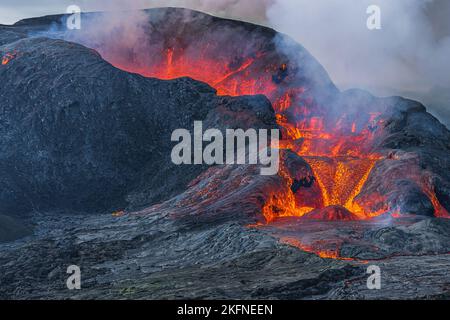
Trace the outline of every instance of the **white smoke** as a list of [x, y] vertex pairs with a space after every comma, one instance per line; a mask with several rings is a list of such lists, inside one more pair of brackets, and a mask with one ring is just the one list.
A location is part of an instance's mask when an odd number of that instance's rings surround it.
[[[434, 20], [429, 14], [430, 10], [440, 12], [440, 20], [447, 20], [450, 15], [449, 0], [261, 0], [138, 0], [128, 2], [135, 8], [173, 6], [191, 8], [224, 17], [240, 19], [267, 25], [290, 36], [310, 51], [326, 69], [337, 86], [343, 90], [356, 87], [368, 90], [377, 95], [401, 95], [420, 100], [428, 106], [430, 111], [436, 115], [446, 124], [450, 125], [450, 25]], [[367, 28], [367, 7], [375, 4], [381, 8], [381, 19], [382, 29], [372, 31]], [[100, 0], [85, 3], [96, 3], [96, 9], [123, 9], [123, 1], [115, 0]]]
[[[337, 86], [343, 90], [356, 87], [368, 90], [377, 95], [401, 95], [419, 100], [428, 106], [430, 111], [436, 115], [446, 124], [450, 125], [450, 24], [442, 24], [442, 21], [434, 21], [428, 12], [431, 10], [440, 12], [440, 20], [447, 20], [450, 15], [449, 0], [261, 0], [138, 0], [131, 2], [133, 8], [172, 6], [192, 8], [224, 17], [234, 18], [267, 25], [290, 36], [310, 51], [326, 69]], [[367, 8], [374, 4], [380, 6], [382, 29], [370, 31], [367, 27]], [[96, 9], [123, 9], [123, 1], [115, 0], [98, 0]]]
[[[450, 17], [450, 6], [438, 0], [316, 0], [276, 0], [274, 4], [268, 8], [267, 14], [270, 25], [279, 31], [288, 34], [308, 49], [325, 67], [336, 84], [342, 89], [357, 87], [369, 90], [380, 95], [404, 94], [424, 100], [433, 105], [432, 110], [450, 120], [450, 99], [446, 105], [437, 105], [438, 101], [431, 101], [429, 93], [433, 91], [443, 96], [441, 103], [446, 103], [445, 92], [450, 91], [450, 30], [440, 30], [441, 36], [436, 36], [435, 28], [443, 28], [434, 24], [427, 14], [430, 7], [439, 5], [439, 9], [448, 11], [446, 16]], [[366, 9], [374, 3], [381, 8], [382, 30], [370, 31], [366, 25], [367, 18]]]
[[[417, 99], [425, 103], [441, 120], [450, 126], [450, 18], [450, 1], [445, 0], [201, 0], [88, 0], [42, 0], [52, 13], [65, 12], [66, 4], [79, 4], [83, 11], [118, 11], [166, 6], [184, 7], [207, 12], [219, 16], [240, 19], [267, 25], [294, 38], [312, 53], [329, 73], [332, 79], [341, 90], [356, 87], [368, 90], [377, 95], [401, 95]], [[366, 10], [368, 6], [374, 4], [381, 7], [382, 30], [369, 31], [366, 26], [367, 15]], [[0, 1], [0, 9], [25, 8], [30, 11], [32, 0], [15, 0], [14, 5]], [[129, 24], [139, 24], [145, 17], [139, 16], [124, 22], [118, 13], [117, 18], [124, 30], [138, 28]], [[116, 19], [104, 21], [106, 27], [101, 32], [105, 33], [110, 31]], [[430, 16], [430, 12], [434, 12], [434, 16]]]

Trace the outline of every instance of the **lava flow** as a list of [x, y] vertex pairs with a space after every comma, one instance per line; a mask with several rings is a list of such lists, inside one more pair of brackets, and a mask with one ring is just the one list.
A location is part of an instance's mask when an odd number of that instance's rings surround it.
[[14, 53], [7, 53], [3, 56], [2, 61], [1, 65], [2, 64], [3, 65], [7, 65], [10, 61], [16, 57], [16, 54]]
[[259, 52], [248, 54], [244, 57], [230, 57], [211, 49], [206, 45], [203, 49], [199, 49], [197, 55], [188, 54], [183, 48], [168, 47], [158, 55], [164, 57], [159, 62], [144, 66], [127, 60], [114, 63], [115, 59], [110, 59], [118, 68], [146, 76], [169, 80], [182, 77], [189, 77], [207, 83], [216, 89], [219, 95], [229, 95], [234, 96], [262, 94], [270, 99], [277, 114], [277, 121], [283, 129], [283, 140], [280, 148], [290, 149], [305, 159], [312, 169], [321, 193], [314, 196], [320, 198], [319, 205], [298, 207], [290, 187], [294, 181], [282, 168], [279, 174], [286, 182], [286, 190], [275, 190], [262, 210], [267, 223], [281, 217], [296, 216], [300, 217], [314, 210], [332, 206], [342, 206], [362, 219], [378, 215], [383, 212], [365, 212], [354, 200], [363, 187], [379, 156], [370, 152], [368, 147], [373, 137], [379, 121], [379, 114], [370, 114], [359, 123], [342, 113], [338, 118], [328, 119], [326, 108], [315, 103], [312, 97], [307, 94], [308, 88], [297, 85], [290, 67], [286, 62], [268, 65], [264, 58], [269, 53]]
[[[378, 189], [364, 192], [373, 171], [383, 156], [373, 151], [383, 135], [385, 107], [384, 103], [365, 105], [371, 99], [359, 99], [353, 96], [349, 99], [335, 87], [322, 67], [300, 46], [293, 44], [268, 30], [255, 32], [256, 26], [238, 27], [215, 28], [210, 19], [202, 20], [195, 16], [172, 20], [157, 16], [142, 28], [114, 28], [114, 37], [103, 30], [103, 25], [91, 32], [88, 27], [84, 28], [87, 34], [77, 33], [75, 41], [97, 50], [104, 59], [119, 69], [144, 76], [166, 80], [187, 77], [206, 83], [216, 89], [218, 95], [229, 96], [264, 95], [271, 101], [282, 135], [280, 143], [281, 154], [292, 156], [298, 155], [296, 168], [291, 168], [282, 160], [280, 164], [279, 177], [265, 195], [261, 210], [263, 218], [255, 226], [270, 224], [281, 218], [297, 217], [302, 219], [351, 221], [369, 219], [393, 211], [385, 195], [378, 194]], [[289, 243], [309, 252], [313, 252], [324, 258], [340, 258], [340, 247], [322, 243], [306, 243], [285, 239]], [[433, 187], [424, 187], [424, 191], [434, 205], [437, 216], [447, 216], [448, 212], [441, 206]], [[214, 196], [208, 194], [207, 201], [213, 202], [221, 197], [222, 180], [212, 181]], [[189, 197], [189, 204], [204, 200], [204, 194], [199, 194], [203, 198]], [[364, 105], [356, 105], [363, 100]]]
[[[328, 91], [327, 87], [320, 89], [319, 93], [314, 93], [314, 85], [303, 79], [301, 66], [287, 57], [259, 44], [254, 44], [257, 50], [241, 46], [235, 42], [228, 43], [228, 50], [217, 40], [208, 36], [202, 37], [189, 44], [187, 40], [180, 36], [175, 38], [167, 39], [149, 48], [148, 54], [115, 47], [109, 47], [106, 42], [95, 47], [104, 58], [120, 69], [150, 77], [168, 80], [184, 77], [189, 77], [206, 83], [216, 89], [219, 95], [239, 96], [264, 94], [272, 103], [278, 123], [282, 129], [282, 139], [279, 148], [293, 151], [309, 164], [314, 178], [301, 189], [301, 196], [306, 201], [299, 201], [299, 195], [292, 190], [295, 181], [282, 165], [279, 174], [284, 182], [284, 187], [271, 191], [262, 209], [263, 215], [267, 223], [283, 217], [319, 217], [316, 211], [329, 208], [337, 210], [328, 210], [323, 216], [325, 220], [358, 219], [369, 219], [390, 211], [382, 195], [370, 195], [381, 209], [374, 211], [359, 204], [357, 200], [378, 160], [383, 157], [371, 151], [375, 141], [382, 133], [383, 121], [382, 110], [365, 109], [364, 106], [349, 107], [344, 103], [335, 107], [336, 101], [332, 99], [318, 101], [316, 96]], [[427, 193], [436, 209], [436, 216], [447, 216], [447, 212], [440, 205], [433, 190], [426, 189]]]
[[362, 263], [367, 263], [367, 261], [350, 258], [340, 256], [340, 246], [335, 244], [333, 248], [329, 248], [330, 244], [318, 242], [313, 245], [307, 245], [303, 243], [298, 239], [290, 237], [281, 237], [280, 241], [285, 244], [301, 249], [301, 250], [309, 253], [313, 253], [324, 259], [333, 259], [349, 261], [358, 261]]

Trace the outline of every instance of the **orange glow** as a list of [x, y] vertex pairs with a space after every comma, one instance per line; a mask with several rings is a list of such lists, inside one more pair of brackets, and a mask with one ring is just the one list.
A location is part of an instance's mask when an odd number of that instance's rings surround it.
[[258, 222], [254, 224], [250, 224], [245, 227], [249, 228], [259, 228], [264, 226], [266, 225], [260, 222]]
[[7, 65], [10, 61], [16, 57], [16, 53], [7, 53], [3, 56], [2, 61], [2, 65]]
[[292, 103], [292, 99], [291, 92], [287, 92], [286, 94], [281, 97], [277, 102], [276, 100], [276, 105], [273, 107], [280, 112], [281, 112], [285, 111], [290, 108], [290, 107]]
[[172, 48], [168, 48], [170, 49], [167, 49], [167, 76], [168, 78], [172, 77], [173, 72], [174, 74], [173, 67], [173, 56], [174, 52]]
[[286, 171], [284, 167], [281, 164], [279, 174], [284, 180], [285, 184], [283, 190], [276, 190], [271, 194], [269, 195], [268, 199], [262, 209], [263, 216], [265, 217], [267, 223], [272, 222], [278, 218], [287, 217], [301, 217], [315, 209], [311, 207], [297, 207], [295, 197], [289, 186], [292, 184], [292, 179]]
[[121, 210], [122, 211], [117, 211], [112, 213], [112, 216], [115, 217], [121, 217], [125, 215], [125, 211]]
[[392, 213], [391, 216], [393, 218], [397, 219], [402, 218], [402, 215], [397, 211], [396, 211]]
[[[355, 201], [363, 189], [377, 163], [382, 157], [371, 150], [383, 127], [382, 112], [355, 112], [347, 114], [352, 108], [343, 107], [335, 110], [333, 105], [322, 105], [313, 98], [314, 92], [308, 83], [299, 73], [302, 67], [289, 64], [279, 54], [266, 49], [254, 52], [241, 46], [229, 50], [222, 44], [214, 40], [206, 40], [193, 46], [186, 45], [177, 39], [168, 39], [161, 52], [152, 52], [150, 60], [135, 58], [131, 55], [119, 57], [114, 56], [114, 50], [99, 50], [106, 59], [120, 69], [150, 77], [168, 80], [183, 77], [189, 77], [208, 84], [221, 96], [265, 95], [271, 102], [275, 112], [276, 120], [282, 131], [282, 140], [279, 148], [294, 151], [308, 163], [315, 178], [313, 186], [293, 192], [291, 188], [295, 182], [281, 162], [279, 174], [280, 184], [267, 192], [265, 202], [261, 207], [265, 223], [270, 223], [279, 218], [288, 217], [302, 217], [315, 210], [329, 207], [343, 207], [359, 219], [370, 219], [390, 211], [384, 196], [375, 193], [364, 196], [365, 204]], [[317, 242], [305, 244], [296, 239], [286, 238], [282, 240], [307, 252], [312, 252], [323, 258], [351, 260], [340, 257], [340, 248]], [[201, 202], [213, 202], [221, 197], [220, 190], [223, 182], [219, 179], [213, 181], [200, 193], [186, 200], [190, 204]], [[440, 204], [433, 188], [425, 187], [425, 191], [431, 200], [437, 217], [450, 217], [449, 213]], [[335, 216], [331, 208], [328, 219], [336, 218], [345, 219], [345, 214]], [[262, 222], [247, 227], [262, 227]], [[401, 216], [394, 212], [393, 217]], [[369, 208], [378, 208], [374, 212]]]
[[189, 77], [206, 83], [215, 88], [219, 95], [227, 95], [234, 96], [263, 94], [271, 98], [277, 88], [272, 79], [272, 71], [276, 66], [267, 69], [262, 78], [253, 78], [249, 76], [250, 72], [249, 70], [257, 60], [264, 55], [259, 53], [244, 59], [236, 59], [236, 61], [223, 61], [217, 57], [208, 59], [203, 56], [208, 54], [200, 50], [202, 53], [193, 57], [180, 48], [169, 48], [164, 51], [165, 60], [161, 63], [148, 66], [142, 66], [136, 65], [129, 61], [119, 63], [112, 61], [115, 66], [123, 70], [140, 74], [145, 76], [168, 80], [184, 77]]
[[[349, 123], [346, 131], [345, 123], [340, 123], [331, 130], [326, 130], [325, 118], [320, 116], [312, 116], [302, 117], [302, 120], [295, 123], [290, 122], [286, 116], [281, 115], [277, 117], [278, 122], [287, 132], [288, 142], [280, 143], [281, 148], [288, 148], [294, 151], [309, 163], [320, 189], [324, 207], [333, 206], [341, 206], [353, 213], [361, 219], [369, 219], [385, 213], [385, 209], [374, 212], [367, 212], [354, 200], [361, 192], [380, 156], [369, 150], [375, 134], [369, 129], [378, 125], [377, 118], [381, 115], [377, 113], [371, 113], [368, 118], [366, 128], [357, 133], [357, 126], [356, 122]], [[290, 202], [289, 197], [284, 198]], [[265, 214], [271, 216], [275, 215]]]
[[306, 252], [315, 254], [320, 257], [326, 259], [335, 259], [349, 261], [357, 260], [356, 259], [341, 257], [339, 248], [331, 249], [323, 249], [325, 248], [320, 249], [321, 245], [319, 242], [313, 245], [308, 245], [304, 244], [299, 240], [294, 238], [288, 237], [282, 237], [280, 240], [281, 242], [300, 249]]
[[428, 196], [433, 205], [435, 212], [435, 217], [440, 218], [445, 218], [450, 219], [450, 214], [441, 204], [438, 199], [434, 190], [435, 189], [428, 186], [425, 186], [423, 189], [424, 193]]
[[294, 67], [283, 61], [268, 66], [266, 57], [272, 53], [266, 52], [256, 52], [239, 56], [229, 56], [214, 43], [207, 43], [193, 52], [189, 52], [189, 48], [170, 47], [162, 51], [162, 57], [155, 57], [161, 62], [143, 66], [132, 61], [111, 61], [119, 68], [146, 76], [169, 80], [182, 77], [189, 77], [206, 83], [215, 88], [218, 94], [234, 96], [263, 94], [270, 100], [276, 113], [276, 119], [283, 132], [283, 139], [280, 143], [280, 149], [290, 149], [306, 160], [312, 169], [320, 189], [317, 195], [319, 201], [311, 201], [320, 207], [298, 205], [295, 194], [290, 190], [293, 180], [282, 168], [278, 174], [284, 183], [283, 188], [271, 191], [262, 210], [263, 215], [268, 223], [280, 217], [301, 217], [313, 210], [332, 205], [342, 206], [362, 219], [373, 217], [381, 213], [365, 212], [354, 200], [362, 189], [379, 157], [369, 151], [374, 134], [371, 128], [376, 126], [380, 113], [373, 113], [362, 116], [364, 122], [349, 121], [345, 114], [331, 116], [327, 110], [327, 106], [316, 105], [313, 99], [308, 95], [308, 89], [295, 84], [296, 79], [291, 77]]

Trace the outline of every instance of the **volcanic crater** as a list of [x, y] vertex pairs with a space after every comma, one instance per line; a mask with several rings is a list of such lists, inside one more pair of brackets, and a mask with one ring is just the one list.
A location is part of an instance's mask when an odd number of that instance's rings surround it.
[[[223, 19], [185, 9], [163, 8], [123, 14], [117, 22], [107, 13], [84, 14], [82, 30], [65, 31], [65, 15], [23, 20], [12, 26], [0, 26], [0, 78], [3, 84], [0, 94], [1, 127], [0, 214], [8, 214], [11, 228], [21, 228], [17, 240], [0, 245], [0, 298], [43, 298], [42, 287], [51, 298], [71, 297], [64, 287], [65, 264], [84, 265], [87, 290], [77, 293], [77, 298], [107, 297], [114, 298], [342, 298], [370, 298], [437, 297], [448, 294], [448, 266], [450, 259], [450, 133], [421, 103], [399, 97], [377, 98], [359, 88], [342, 92], [335, 87], [324, 68], [299, 44], [269, 28], [238, 21]], [[170, 162], [170, 133], [177, 128], [192, 128], [194, 121], [202, 121], [207, 128], [281, 129], [281, 167], [277, 176], [260, 176], [258, 165], [198, 166], [176, 166]], [[371, 261], [387, 269], [386, 290], [375, 292], [365, 289], [365, 265]], [[418, 286], [410, 278], [431, 269], [436, 271]], [[109, 19], [116, 22], [109, 30], [103, 22]], [[38, 274], [32, 273], [36, 264], [41, 266]]]

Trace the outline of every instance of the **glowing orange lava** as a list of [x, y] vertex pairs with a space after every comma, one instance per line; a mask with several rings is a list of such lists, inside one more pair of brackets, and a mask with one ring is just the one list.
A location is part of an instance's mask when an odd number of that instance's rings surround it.
[[366, 158], [327, 158], [305, 157], [305, 160], [309, 163], [312, 168], [318, 183], [321, 189], [325, 207], [330, 206], [341, 205], [351, 212], [355, 214], [360, 218], [363, 219], [378, 215], [379, 213], [367, 213], [354, 201], [355, 197], [360, 193], [372, 170], [375, 165], [377, 160]]
[[[390, 211], [383, 196], [376, 194], [366, 195], [370, 204], [374, 204], [380, 210], [372, 213], [357, 203], [356, 199], [363, 189], [377, 163], [381, 156], [372, 152], [371, 148], [383, 123], [381, 112], [351, 114], [347, 114], [347, 105], [342, 105], [337, 112], [331, 113], [332, 105], [322, 105], [313, 98], [315, 94], [307, 81], [303, 80], [302, 68], [287, 62], [288, 58], [275, 52], [272, 48], [250, 49], [244, 44], [222, 43], [214, 38], [205, 36], [191, 43], [183, 37], [166, 38], [148, 52], [120, 51], [100, 45], [96, 48], [105, 59], [120, 69], [145, 76], [168, 80], [184, 77], [189, 77], [206, 83], [217, 90], [218, 95], [240, 96], [247, 95], [265, 95], [271, 102], [276, 113], [276, 121], [282, 129], [283, 138], [280, 142], [280, 149], [292, 150], [308, 163], [315, 178], [314, 187], [300, 194], [291, 190], [294, 180], [281, 162], [279, 174], [282, 183], [267, 192], [265, 203], [261, 206], [265, 223], [270, 223], [279, 218], [286, 217], [302, 217], [318, 209], [330, 208], [329, 215], [323, 215], [328, 219], [345, 217], [345, 209], [360, 219], [369, 219]], [[352, 260], [340, 257], [340, 248], [326, 243], [305, 243], [293, 238], [283, 238], [282, 241], [305, 251], [314, 253], [323, 258]], [[221, 196], [222, 179], [217, 179], [202, 194], [196, 195], [213, 203]], [[450, 217], [449, 213], [441, 206], [432, 188], [425, 188], [435, 208], [436, 216]], [[189, 204], [196, 203], [199, 199], [193, 196], [187, 200]], [[342, 209], [341, 215], [332, 214], [334, 208]], [[255, 224], [247, 227], [260, 227], [264, 225], [262, 220]], [[318, 198], [304, 201], [298, 197]], [[4, 57], [2, 64], [6, 64], [11, 59]]]
[[441, 204], [436, 195], [436, 193], [432, 187], [426, 186], [423, 189], [424, 193], [428, 196], [430, 200], [433, 205], [435, 212], [435, 217], [441, 218], [445, 218], [450, 219], [450, 214]]
[[3, 56], [2, 61], [2, 65], [7, 65], [10, 61], [16, 57], [16, 54], [14, 53], [7, 53]]
[[[331, 249], [319, 249], [320, 244], [313, 245], [307, 245], [303, 243], [298, 239], [290, 237], [282, 237], [280, 240], [281, 242], [300, 249], [303, 251], [310, 253], [313, 253], [322, 258], [327, 259], [335, 259], [339, 260], [352, 261], [356, 260], [356, 259], [341, 257], [339, 248]], [[366, 261], [358, 260], [364, 263]]]
[[[290, 67], [285, 61], [277, 65], [265, 65], [262, 61], [267, 53], [256, 53], [237, 58], [220, 55], [211, 55], [208, 44], [194, 55], [181, 48], [170, 47], [165, 50], [160, 63], [144, 66], [130, 62], [116, 63], [119, 68], [146, 76], [164, 79], [173, 79], [183, 77], [190, 77], [207, 83], [216, 89], [219, 95], [229, 95], [233, 96], [263, 94], [270, 99], [277, 114], [277, 121], [284, 130], [283, 134], [284, 140], [280, 142], [281, 148], [290, 149], [300, 155], [310, 164], [321, 190], [324, 206], [339, 205], [354, 213], [362, 219], [371, 217], [380, 213], [366, 213], [353, 201], [360, 192], [379, 158], [363, 148], [370, 144], [373, 134], [369, 129], [371, 124], [376, 124], [378, 114], [371, 115], [363, 129], [358, 131], [363, 126], [353, 121], [346, 121], [344, 113], [341, 119], [333, 119], [335, 126], [327, 123], [326, 114], [322, 107], [314, 105], [310, 97], [305, 94], [305, 88], [290, 85]], [[286, 187], [281, 190], [273, 190], [262, 210], [267, 222], [283, 217], [295, 216], [300, 217], [317, 208], [313, 207], [298, 207], [290, 187], [292, 180], [283, 168], [279, 174], [286, 182]]]
[[295, 197], [289, 186], [292, 185], [293, 180], [287, 172], [283, 165], [284, 164], [280, 164], [279, 174], [286, 182], [282, 190], [274, 190], [272, 194], [268, 195], [268, 199], [262, 209], [263, 215], [267, 223], [272, 222], [278, 218], [285, 217], [301, 217], [315, 209], [311, 207], [297, 207]]
[[[153, 55], [149, 64], [143, 64], [108, 56], [108, 52], [103, 52], [107, 59], [120, 69], [150, 77], [168, 80], [183, 77], [189, 77], [206, 83], [215, 88], [219, 95], [241, 96], [263, 94], [271, 101], [275, 111], [278, 124], [282, 127], [283, 139], [280, 143], [280, 148], [292, 150], [307, 161], [313, 172], [320, 190], [316, 196], [320, 198], [321, 206], [297, 206], [296, 197], [290, 187], [293, 181], [284, 168], [280, 169], [279, 176], [285, 181], [285, 186], [270, 193], [261, 211], [268, 223], [282, 217], [301, 217], [314, 210], [336, 205], [345, 208], [361, 219], [368, 219], [385, 213], [388, 208], [375, 212], [369, 212], [361, 207], [355, 200], [362, 190], [380, 156], [370, 151], [376, 132], [382, 122], [381, 113], [375, 112], [357, 116], [345, 114], [345, 108], [338, 114], [329, 115], [328, 106], [317, 105], [308, 93], [309, 89], [299, 85], [291, 66], [284, 61], [273, 63], [274, 59], [266, 59], [271, 53], [267, 51], [237, 54], [228, 54], [216, 43], [206, 43], [198, 47], [193, 51], [173, 44], [162, 50], [162, 55]], [[437, 216], [450, 216], [440, 205], [433, 191], [427, 193], [435, 206]], [[273, 61], [268, 66], [267, 61]]]

